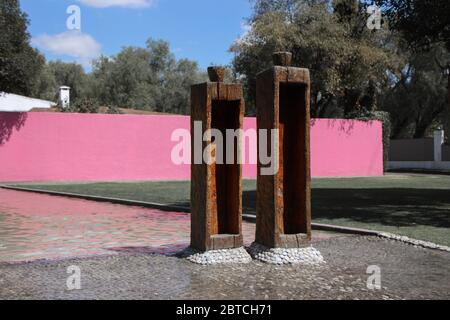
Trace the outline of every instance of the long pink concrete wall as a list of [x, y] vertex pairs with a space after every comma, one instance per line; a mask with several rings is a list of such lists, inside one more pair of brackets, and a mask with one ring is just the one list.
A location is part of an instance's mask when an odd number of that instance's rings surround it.
[[[171, 140], [173, 131], [181, 128], [190, 129], [189, 117], [180, 116], [102, 115], [51, 113], [0, 113], [0, 181], [7, 182], [34, 181], [92, 181], [133, 180], [182, 180], [190, 178], [190, 165], [175, 165], [171, 159], [172, 149], [178, 143]], [[336, 176], [377, 176], [383, 174], [382, 127], [380, 121], [366, 122], [347, 120], [316, 119], [311, 122], [312, 175], [317, 177]], [[256, 165], [244, 165], [244, 177], [253, 179], [256, 175]], [[247, 118], [244, 129], [256, 128], [255, 118]], [[254, 147], [249, 150], [247, 144], [247, 152], [257, 152]]]

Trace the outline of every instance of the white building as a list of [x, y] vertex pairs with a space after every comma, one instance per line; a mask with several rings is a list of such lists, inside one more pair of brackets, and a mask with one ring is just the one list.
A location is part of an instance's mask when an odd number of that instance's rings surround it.
[[56, 103], [49, 101], [38, 99], [31, 98], [19, 95], [11, 94], [3, 92], [0, 92], [0, 111], [17, 112], [27, 112], [34, 108], [49, 109], [56, 106]]
[[64, 109], [70, 107], [70, 87], [66, 86], [62, 86], [59, 88], [58, 99], [58, 105], [62, 108]]

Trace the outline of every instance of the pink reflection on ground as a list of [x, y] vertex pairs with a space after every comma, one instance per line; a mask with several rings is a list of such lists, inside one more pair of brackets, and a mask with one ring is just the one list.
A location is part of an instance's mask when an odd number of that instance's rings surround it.
[[[55, 259], [104, 254], [116, 254], [120, 252], [128, 252], [173, 254], [187, 247], [190, 240], [190, 214], [167, 212], [152, 209], [85, 200], [0, 189], [0, 262], [20, 262], [41, 259]], [[243, 221], [244, 242], [247, 246], [254, 240], [255, 230], [255, 224]], [[315, 231], [313, 241], [319, 241], [326, 240], [337, 235]]]
[[[165, 212], [152, 209], [76, 199], [0, 189], [0, 262], [10, 262], [27, 261], [39, 259], [51, 259], [100, 254], [112, 254], [125, 251], [171, 253], [188, 246], [190, 234], [190, 215], [181, 213]], [[254, 224], [244, 223], [243, 227], [247, 243], [251, 242], [254, 237]]]

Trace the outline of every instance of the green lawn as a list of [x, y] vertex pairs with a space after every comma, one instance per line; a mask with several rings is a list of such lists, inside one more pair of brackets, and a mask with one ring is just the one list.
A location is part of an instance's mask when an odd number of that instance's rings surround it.
[[[312, 196], [313, 218], [314, 222], [378, 230], [404, 235], [414, 238], [431, 241], [441, 244], [450, 245], [450, 176], [442, 175], [419, 175], [397, 174], [376, 178], [356, 178], [314, 179]], [[111, 197], [175, 205], [189, 206], [189, 182], [155, 182], [115, 183], [20, 185], [38, 189]], [[244, 212], [249, 213], [255, 213], [256, 187], [256, 181], [244, 181]]]

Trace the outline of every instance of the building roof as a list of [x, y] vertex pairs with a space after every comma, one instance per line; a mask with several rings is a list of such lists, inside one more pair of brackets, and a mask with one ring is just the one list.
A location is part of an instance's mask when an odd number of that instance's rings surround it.
[[0, 111], [17, 112], [25, 112], [29, 111], [34, 108], [41, 108], [47, 109], [56, 106], [56, 103], [49, 101], [38, 99], [28, 97], [19, 95], [6, 93], [4, 92], [0, 92]]

